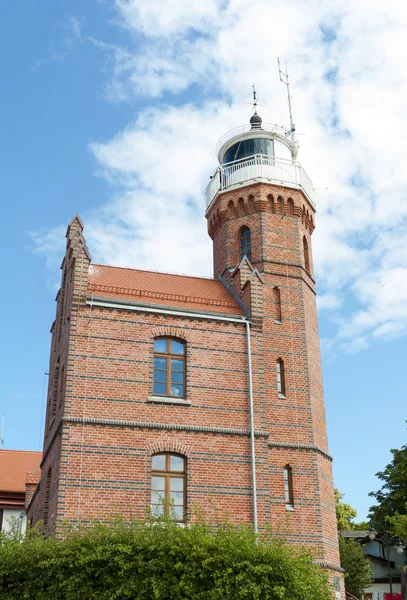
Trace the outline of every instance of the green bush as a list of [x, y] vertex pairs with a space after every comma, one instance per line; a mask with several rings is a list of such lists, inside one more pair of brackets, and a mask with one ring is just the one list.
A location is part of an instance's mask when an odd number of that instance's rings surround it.
[[315, 563], [312, 555], [305, 548], [292, 546], [270, 536], [258, 541], [248, 528], [224, 525], [214, 528], [200, 522], [182, 529], [169, 519], [156, 522], [127, 524], [119, 522], [108, 525], [96, 524], [91, 528], [66, 532], [63, 540], [43, 537], [33, 530], [22, 540], [18, 535], [0, 537], [0, 599], [15, 600], [108, 600], [121, 599], [176, 600], [239, 600], [332, 600], [332, 595], [327, 576]]

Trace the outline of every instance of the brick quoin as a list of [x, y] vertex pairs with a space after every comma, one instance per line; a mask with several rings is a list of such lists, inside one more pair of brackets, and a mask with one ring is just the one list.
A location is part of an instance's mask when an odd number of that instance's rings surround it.
[[[341, 599], [344, 595], [339, 557], [331, 462], [327, 442], [311, 239], [315, 221], [315, 209], [300, 189], [263, 182], [253, 182], [242, 187], [218, 193], [207, 210], [208, 232], [213, 241], [214, 280], [171, 276], [174, 289], [167, 290], [164, 275], [93, 265], [78, 215], [68, 225], [66, 251], [62, 266], [62, 283], [57, 298], [56, 318], [51, 330], [50, 377], [40, 482], [28, 500], [28, 518], [34, 523], [46, 518], [48, 532], [57, 532], [63, 522], [88, 523], [95, 519], [108, 521], [118, 513], [127, 518], [143, 518], [149, 511], [151, 491], [151, 455], [165, 451], [186, 457], [186, 518], [194, 519], [194, 504], [210, 516], [214, 508], [237, 523], [253, 523], [253, 500], [250, 434], [248, 359], [245, 319], [250, 319], [251, 337], [258, 521], [259, 531], [288, 525], [288, 542], [313, 546], [320, 563], [341, 580]], [[153, 396], [153, 368], [154, 338], [167, 336], [186, 343], [186, 391], [184, 404], [159, 402]], [[250, 228], [252, 251], [251, 262], [238, 255], [241, 228]], [[293, 506], [285, 505], [284, 470], [288, 464], [292, 469]], [[279, 358], [284, 364], [285, 394], [278, 393], [276, 363]], [[308, 265], [304, 253], [304, 237], [308, 248]], [[236, 323], [221, 318], [236, 318]]]

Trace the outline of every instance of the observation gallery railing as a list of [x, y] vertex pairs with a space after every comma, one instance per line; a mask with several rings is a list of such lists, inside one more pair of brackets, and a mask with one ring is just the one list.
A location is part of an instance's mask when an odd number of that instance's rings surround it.
[[206, 204], [207, 209], [219, 192], [248, 184], [254, 182], [264, 182], [302, 190], [312, 205], [315, 207], [313, 199], [314, 188], [311, 181], [299, 162], [285, 159], [282, 159], [260, 154], [256, 154], [245, 159], [226, 163], [219, 167], [211, 178], [206, 190]]

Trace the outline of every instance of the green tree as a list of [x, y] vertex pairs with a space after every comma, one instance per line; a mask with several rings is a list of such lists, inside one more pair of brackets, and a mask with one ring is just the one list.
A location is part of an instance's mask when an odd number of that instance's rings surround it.
[[369, 516], [374, 527], [379, 531], [384, 531], [386, 520], [396, 514], [403, 515], [407, 515], [407, 444], [400, 449], [392, 449], [391, 451], [393, 458], [383, 471], [378, 472], [376, 475], [383, 483], [382, 487], [376, 492], [371, 492], [369, 495], [375, 498], [376, 504], [371, 507], [369, 512]]
[[360, 598], [364, 592], [371, 584], [373, 580], [373, 572], [371, 563], [364, 552], [362, 546], [356, 541], [352, 539], [339, 538], [339, 544], [341, 565], [345, 572], [345, 590], [357, 598]]
[[357, 515], [357, 511], [350, 505], [342, 501], [345, 495], [335, 488], [334, 492], [335, 496], [335, 501], [337, 522], [337, 526], [338, 530], [364, 530], [369, 529], [369, 524], [367, 521], [357, 522], [354, 521]]
[[334, 493], [335, 497], [335, 501], [337, 521], [337, 526], [339, 530], [350, 530], [355, 528], [355, 524], [353, 520], [357, 515], [357, 511], [350, 505], [346, 503], [342, 502], [345, 494], [341, 493], [336, 487]]
[[327, 574], [316, 564], [314, 555], [302, 547], [288, 546], [281, 537], [267, 535], [258, 541], [250, 528], [225, 525], [217, 526], [200, 522], [182, 528], [169, 519], [162, 518], [157, 521], [125, 523], [99, 524], [87, 529], [67, 532], [63, 540], [42, 537], [34, 532], [28, 534], [23, 541], [17, 537], [0, 535], [0, 600], [133, 600], [286, 600], [332, 600], [332, 591]]
[[399, 536], [404, 544], [407, 544], [407, 506], [406, 504], [404, 514], [396, 514], [395, 516], [388, 519], [389, 525], [391, 530], [395, 535]]

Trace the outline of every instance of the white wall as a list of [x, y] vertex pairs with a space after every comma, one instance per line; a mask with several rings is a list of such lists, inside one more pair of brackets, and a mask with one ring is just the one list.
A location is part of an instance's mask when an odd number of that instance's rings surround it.
[[[372, 600], [383, 600], [384, 596], [384, 593], [390, 593], [390, 588], [388, 583], [378, 583], [373, 585], [364, 591], [367, 593], [372, 593]], [[399, 583], [393, 583], [392, 588], [393, 586], [393, 593], [396, 594], [396, 593], [400, 594], [401, 589], [399, 588], [401, 587]]]

